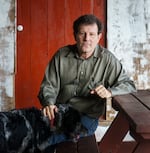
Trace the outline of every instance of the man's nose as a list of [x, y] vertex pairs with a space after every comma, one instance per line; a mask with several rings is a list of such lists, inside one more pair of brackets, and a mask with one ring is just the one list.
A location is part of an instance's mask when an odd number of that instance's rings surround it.
[[90, 35], [87, 33], [85, 33], [84, 38], [84, 40], [89, 40], [90, 39]]

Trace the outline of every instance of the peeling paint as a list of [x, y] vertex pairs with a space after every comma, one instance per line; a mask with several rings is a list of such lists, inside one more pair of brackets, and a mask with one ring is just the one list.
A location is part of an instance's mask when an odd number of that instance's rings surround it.
[[13, 94], [13, 85], [12, 87], [13, 83], [13, 76], [5, 76], [4, 78], [3, 76], [2, 82], [0, 79], [1, 84], [0, 82], [0, 90], [1, 94], [0, 99], [1, 103], [0, 104], [0, 111], [10, 110], [11, 109], [15, 107]]
[[10, 8], [8, 13], [9, 21], [15, 26], [14, 24], [15, 20], [15, 0], [11, 0], [10, 4]]
[[0, 16], [1, 20], [0, 25], [0, 110], [6, 110], [14, 108], [14, 58], [15, 46], [14, 48], [15, 40], [15, 0], [1, 0], [0, 11]]
[[150, 88], [150, 33], [150, 4], [149, 0], [117, 0], [111, 1], [113, 0], [108, 0], [108, 20], [108, 37], [107, 35], [108, 41], [108, 49], [112, 51], [118, 58], [122, 63], [129, 75], [135, 82], [138, 89], [145, 89]]

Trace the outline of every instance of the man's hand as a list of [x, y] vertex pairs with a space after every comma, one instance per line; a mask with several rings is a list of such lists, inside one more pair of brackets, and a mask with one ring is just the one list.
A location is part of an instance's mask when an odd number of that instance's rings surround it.
[[100, 97], [103, 98], [110, 98], [112, 95], [110, 91], [106, 89], [103, 85], [99, 85], [99, 86], [92, 90], [91, 91], [90, 93], [92, 94], [96, 94]]
[[56, 111], [57, 113], [58, 109], [56, 105], [50, 105], [43, 108], [43, 110], [44, 116], [48, 116], [49, 119], [52, 120], [55, 118], [55, 115], [54, 115]]

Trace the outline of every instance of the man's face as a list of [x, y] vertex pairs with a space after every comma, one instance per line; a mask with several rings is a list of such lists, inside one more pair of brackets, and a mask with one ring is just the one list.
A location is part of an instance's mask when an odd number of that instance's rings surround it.
[[98, 32], [98, 28], [96, 24], [94, 23], [95, 24], [85, 25], [83, 24], [79, 26], [78, 32], [75, 37], [77, 44], [78, 49], [81, 54], [84, 53], [90, 53], [94, 52], [94, 50], [99, 41], [101, 37], [101, 32], [99, 35]]

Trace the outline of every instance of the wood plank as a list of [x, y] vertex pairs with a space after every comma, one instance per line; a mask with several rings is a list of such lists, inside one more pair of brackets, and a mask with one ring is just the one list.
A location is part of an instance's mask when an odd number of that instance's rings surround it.
[[30, 98], [31, 98], [29, 93], [31, 93], [31, 89], [30, 87], [31, 83], [30, 72], [31, 71], [30, 66], [30, 39], [31, 41], [30, 28], [30, 0], [21, 0], [23, 1], [18, 0], [17, 3], [17, 25], [22, 25], [23, 27], [23, 31], [17, 31], [17, 48], [16, 67], [15, 86], [15, 102], [16, 100], [15, 106], [16, 108], [20, 108], [24, 106], [25, 105], [29, 106], [28, 105], [30, 102]]
[[103, 46], [107, 46], [106, 32], [107, 30], [107, 1], [105, 0], [93, 0], [93, 14], [94, 14], [98, 17], [100, 17], [98, 18], [102, 21], [104, 28], [102, 34], [102, 39], [101, 37], [100, 44]]
[[134, 96], [136, 97], [134, 98], [136, 98], [146, 107], [150, 110], [150, 91], [148, 90], [139, 90], [136, 92], [131, 94]]
[[[69, 8], [66, 8], [65, 0], [61, 0], [57, 1], [53, 0], [47, 0], [48, 2], [48, 27], [47, 25], [48, 33], [48, 51], [49, 61], [51, 58], [59, 48], [65, 45], [65, 35], [68, 33], [65, 31], [65, 27], [67, 23], [65, 23], [66, 18], [67, 18], [66, 14], [66, 10]], [[71, 27], [68, 28], [72, 28], [72, 25]]]
[[117, 152], [118, 153], [133, 153], [133, 151], [134, 151], [137, 144], [137, 142], [133, 141], [126, 141], [124, 142], [123, 142], [120, 148]]
[[122, 144], [122, 142], [129, 129], [128, 122], [124, 116], [119, 112], [119, 113], [114, 120], [107, 131], [106, 132], [103, 138], [102, 139], [99, 144], [99, 149], [101, 153], [117, 153], [117, 152], [120, 148]]
[[114, 97], [113, 100], [113, 107], [120, 111], [124, 113], [129, 121], [130, 126], [138, 133], [150, 133], [150, 111], [139, 102], [136, 98], [129, 94], [127, 95], [123, 95]]
[[56, 146], [56, 153], [99, 153], [98, 146], [94, 135], [92, 135], [90, 136], [85, 137], [78, 139], [80, 140], [76, 143], [69, 141], [64, 142], [60, 143]]
[[77, 144], [77, 149], [78, 153], [99, 153], [98, 143], [97, 145], [97, 143], [94, 135], [90, 136], [88, 136], [80, 139]]
[[150, 140], [145, 140], [141, 142], [140, 142], [135, 151], [133, 152], [136, 153], [149, 153], [150, 151]]
[[87, 0], [89, 1], [85, 0], [81, 0], [81, 14], [93, 14], [94, 7], [93, 4], [93, 0]]
[[66, 9], [65, 10], [65, 21], [64, 19], [65, 23], [65, 43], [68, 44], [68, 43], [70, 44], [74, 44], [75, 42], [73, 34], [73, 24], [74, 20], [76, 20], [81, 14], [81, 1], [83, 0], [75, 0], [77, 1], [73, 0], [75, 1], [71, 0], [67, 0], [65, 3], [65, 8], [68, 8]]
[[130, 128], [130, 135], [138, 142], [145, 139], [146, 140], [150, 140], [150, 133], [138, 133], [135, 131], [136, 130], [131, 127]]
[[[30, 3], [32, 13], [31, 14], [31, 29], [30, 34], [32, 37], [31, 36], [30, 49], [30, 65], [31, 69], [30, 74], [31, 81], [30, 86], [31, 90], [30, 95], [32, 97], [30, 101], [30, 102], [32, 105], [40, 107], [40, 105], [39, 101], [37, 97], [39, 90], [40, 85], [43, 78], [44, 72], [49, 59], [48, 56], [48, 27], [47, 29], [48, 23], [47, 25], [48, 19], [48, 11], [47, 0], [46, 1], [36, 0], [36, 6], [35, 4], [35, 0], [31, 0]], [[40, 22], [39, 20], [40, 18]]]

